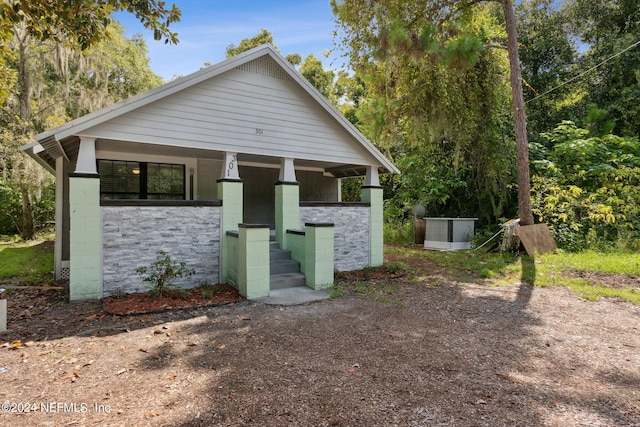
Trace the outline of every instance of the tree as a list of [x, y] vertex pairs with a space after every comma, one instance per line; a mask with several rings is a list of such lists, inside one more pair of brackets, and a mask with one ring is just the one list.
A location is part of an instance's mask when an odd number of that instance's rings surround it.
[[565, 84], [576, 72], [576, 63], [578, 56], [574, 35], [571, 31], [570, 16], [565, 9], [563, 3], [552, 0], [522, 0], [515, 8], [520, 48], [519, 52], [522, 68], [525, 101], [527, 108], [527, 128], [530, 141], [536, 139], [541, 132], [547, 132], [562, 120], [569, 118], [574, 120], [583, 115], [583, 108], [577, 103], [583, 90], [574, 84]]
[[522, 80], [515, 16], [512, 0], [504, 0], [503, 5], [507, 32], [509, 60], [510, 64], [510, 77], [513, 101], [517, 164], [518, 172], [518, 201], [520, 225], [529, 225], [533, 224], [533, 216], [531, 208], [530, 174], [529, 167], [529, 156], [528, 141], [526, 125], [526, 116], [524, 100], [522, 88]]
[[[69, 50], [86, 50], [108, 37], [112, 13], [116, 11], [127, 11], [137, 16], [145, 27], [153, 31], [155, 40], [165, 39], [165, 43], [178, 43], [177, 34], [169, 30], [170, 24], [179, 21], [180, 11], [174, 4], [169, 10], [163, 0], [144, 0], [133, 2], [121, 0], [68, 1], [62, 0], [7, 0], [0, 4], [0, 100], [3, 104], [5, 126], [2, 133], [3, 143], [10, 149], [4, 150], [2, 160], [3, 176], [11, 177], [11, 181], [20, 188], [22, 207], [21, 235], [24, 239], [34, 238], [33, 204], [41, 188], [39, 178], [44, 174], [35, 163], [16, 155], [17, 149], [21, 144], [28, 142], [33, 132], [38, 130], [40, 124], [50, 125], [59, 124], [61, 116], [53, 121], [42, 120], [38, 123], [39, 117], [53, 110], [52, 105], [43, 109], [35, 108], [33, 100], [41, 100], [40, 95], [34, 88], [39, 80], [33, 78], [45, 62], [34, 60], [41, 52], [50, 61], [57, 53], [59, 76], [67, 85], [63, 87], [65, 96], [71, 93], [65, 59]], [[53, 76], [44, 74], [45, 79]], [[95, 70], [94, 75], [101, 74]], [[82, 111], [88, 112], [91, 108]]]
[[112, 21], [111, 16], [112, 12], [126, 11], [135, 15], [146, 28], [153, 31], [155, 40], [165, 39], [165, 43], [178, 43], [177, 33], [170, 31], [169, 27], [171, 23], [179, 22], [181, 14], [180, 10], [173, 4], [170, 9], [166, 8], [166, 2], [159, 0], [143, 0], [139, 1], [113, 0], [74, 1], [62, 0], [5, 0], [0, 5], [0, 22], [8, 39], [12, 34], [11, 27], [16, 25], [23, 28], [31, 36], [38, 40], [52, 40], [57, 42], [70, 43], [72, 47], [84, 50], [104, 38], [107, 29]]
[[508, 66], [504, 50], [492, 48], [505, 38], [504, 27], [500, 22], [497, 8], [490, 4], [480, 5], [474, 8], [443, 10], [441, 3], [408, 0], [391, 2], [333, 2], [337, 22], [344, 36], [340, 42], [349, 53], [350, 65], [366, 83], [368, 93], [359, 101], [360, 123], [363, 131], [398, 162], [403, 174], [388, 183], [388, 207], [396, 206], [394, 214], [408, 211], [411, 205], [418, 202], [425, 205], [433, 215], [480, 215], [483, 224], [491, 223], [510, 213], [514, 148], [505, 125], [508, 114], [508, 81], [502, 77], [508, 74]]
[[19, 151], [20, 146], [29, 142], [34, 134], [110, 104], [121, 100], [160, 84], [163, 80], [150, 71], [145, 43], [139, 35], [126, 40], [121, 26], [110, 26], [106, 31], [109, 39], [97, 43], [83, 52], [72, 50], [56, 42], [35, 40], [25, 29], [16, 28], [10, 46], [15, 54], [6, 58], [6, 62], [19, 77], [7, 91], [9, 95], [2, 107], [0, 139], [3, 149], [0, 161], [4, 183], [20, 195], [22, 220], [15, 221], [17, 229], [25, 240], [32, 238], [38, 227], [38, 216], [32, 212], [42, 198], [42, 189], [46, 187], [50, 177], [41, 167]]
[[278, 50], [277, 46], [275, 45], [273, 40], [273, 36], [271, 32], [263, 28], [260, 32], [253, 36], [249, 38], [245, 38], [241, 40], [237, 46], [232, 43], [226, 48], [226, 57], [229, 58], [237, 55], [248, 50], [266, 43], [272, 45], [274, 49]]
[[569, 15], [574, 35], [587, 47], [577, 63], [578, 71], [591, 70], [582, 77], [583, 96], [580, 101], [583, 106], [593, 104], [609, 112], [610, 118], [615, 119], [615, 132], [621, 135], [635, 136], [640, 134], [640, 107], [637, 101], [640, 97], [640, 29], [640, 11], [637, 0], [615, 0], [603, 1], [567, 0], [566, 10]]

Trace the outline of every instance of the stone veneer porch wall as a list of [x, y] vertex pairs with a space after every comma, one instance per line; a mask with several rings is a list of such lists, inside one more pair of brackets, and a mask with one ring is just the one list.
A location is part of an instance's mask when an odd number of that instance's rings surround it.
[[334, 268], [340, 271], [347, 271], [361, 269], [369, 265], [370, 242], [369, 233], [370, 207], [368, 203], [344, 203], [336, 202], [332, 203], [320, 202], [300, 202], [300, 220], [302, 229], [305, 222], [318, 223], [334, 223]]
[[186, 262], [187, 267], [195, 270], [195, 274], [189, 277], [175, 280], [175, 285], [184, 288], [196, 287], [205, 280], [215, 284], [219, 281], [220, 265], [220, 227], [221, 207], [219, 202], [211, 202], [207, 205], [195, 206], [196, 202], [191, 206], [162, 206], [160, 202], [152, 206], [102, 206], [103, 232], [103, 296], [109, 296], [112, 292], [121, 290], [128, 293], [148, 290], [149, 282], [143, 282], [143, 276], [136, 273], [136, 267], [149, 266], [156, 260], [158, 250], [165, 250], [174, 260]]

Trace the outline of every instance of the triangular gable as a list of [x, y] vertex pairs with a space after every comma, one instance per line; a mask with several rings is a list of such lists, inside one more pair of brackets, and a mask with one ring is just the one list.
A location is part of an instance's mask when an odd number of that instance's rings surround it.
[[330, 161], [356, 165], [378, 165], [385, 171], [397, 173], [397, 169], [303, 77], [278, 53], [269, 45], [263, 45], [115, 105], [87, 115], [52, 130], [36, 136], [36, 141], [52, 154], [59, 151], [60, 141], [76, 135], [117, 140], [241, 152], [260, 155], [301, 158], [320, 161]]

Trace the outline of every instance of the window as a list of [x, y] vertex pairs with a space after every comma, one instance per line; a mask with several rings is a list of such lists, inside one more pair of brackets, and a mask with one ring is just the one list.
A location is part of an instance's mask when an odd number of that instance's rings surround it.
[[101, 199], [145, 199], [168, 200], [185, 200], [185, 166], [176, 164], [105, 160], [98, 160], [98, 169], [100, 176], [100, 185]]

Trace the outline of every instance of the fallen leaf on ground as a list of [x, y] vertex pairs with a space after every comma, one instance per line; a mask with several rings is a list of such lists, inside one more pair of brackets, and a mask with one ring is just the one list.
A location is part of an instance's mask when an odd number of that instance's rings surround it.
[[154, 412], [146, 412], [145, 415], [145, 417], [150, 418], [160, 415], [158, 413]]

